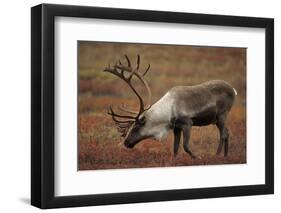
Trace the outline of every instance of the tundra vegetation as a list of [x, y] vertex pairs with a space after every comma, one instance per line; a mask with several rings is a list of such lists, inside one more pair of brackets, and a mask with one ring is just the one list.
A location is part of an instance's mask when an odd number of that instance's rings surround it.
[[[78, 41], [78, 74], [79, 78], [78, 103], [78, 170], [126, 168], [132, 168], [199, 165], [230, 164], [246, 163], [246, 48], [223, 48], [167, 45], [156, 45]], [[152, 139], [147, 139], [138, 144], [132, 149], [126, 149], [112, 119], [107, 113], [108, 105], [119, 106], [125, 103], [128, 107], [138, 109], [138, 101], [128, 85], [115, 76], [103, 71], [109, 62], [113, 65], [118, 59], [123, 58], [126, 53], [134, 62], [137, 54], [141, 54], [141, 67], [143, 71], [150, 62], [151, 67], [145, 78], [149, 85], [152, 93], [151, 102], [152, 104], [159, 100], [162, 96], [174, 86], [185, 85], [196, 85], [210, 80], [219, 79], [229, 82], [238, 92], [226, 122], [229, 132], [229, 145], [228, 156], [216, 155], [219, 141], [219, 133], [215, 125], [200, 127], [192, 126], [189, 148], [196, 154], [197, 158], [193, 158], [185, 153], [181, 144], [176, 157], [174, 155], [174, 140], [173, 131], [170, 132], [167, 138], [159, 142]], [[145, 89], [139, 82], [134, 82], [139, 92], [145, 94]]]

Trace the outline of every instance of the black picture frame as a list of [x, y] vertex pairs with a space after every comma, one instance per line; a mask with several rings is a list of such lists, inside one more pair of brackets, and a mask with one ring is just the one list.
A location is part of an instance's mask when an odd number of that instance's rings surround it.
[[[97, 205], [131, 203], [206, 198], [268, 194], [274, 193], [274, 20], [270, 18], [263, 18], [184, 13], [172, 12], [139, 10], [78, 6], [57, 5], [49, 4], [42, 4], [31, 8], [31, 204], [43, 209], [50, 208], [71, 207]], [[154, 22], [191, 24], [244, 27], [255, 28], [264, 28], [266, 36], [265, 61], [266, 108], [265, 113], [266, 117], [265, 140], [265, 184], [255, 185], [215, 187], [211, 188], [187, 189], [121, 193], [82, 195], [64, 196], [55, 197], [54, 193], [55, 186], [54, 155], [55, 112], [54, 57], [54, 21], [57, 16], [69, 17], [92, 18]]]

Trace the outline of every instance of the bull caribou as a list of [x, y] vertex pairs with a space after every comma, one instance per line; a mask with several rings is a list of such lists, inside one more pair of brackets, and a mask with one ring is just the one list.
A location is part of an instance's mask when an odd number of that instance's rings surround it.
[[[173, 130], [174, 136], [174, 157], [178, 152], [181, 136], [183, 134], [183, 149], [193, 158], [197, 157], [190, 151], [189, 144], [190, 135], [192, 126], [204, 126], [212, 124], [216, 125], [219, 131], [220, 135], [219, 143], [216, 154], [219, 155], [224, 147], [224, 156], [226, 157], [228, 153], [229, 133], [228, 129], [225, 124], [228, 115], [237, 94], [236, 90], [228, 83], [222, 80], [214, 80], [191, 86], [176, 86], [170, 89], [162, 98], [152, 105], [150, 104], [151, 100], [151, 91], [147, 82], [144, 78], [150, 67], [150, 63], [143, 73], [140, 70], [140, 55], [137, 56], [136, 66], [132, 66], [130, 59], [125, 54], [126, 64], [120, 61], [116, 62], [114, 66], [108, 66], [103, 70], [116, 76], [124, 81], [138, 98], [139, 106], [139, 110], [135, 111], [130, 109], [124, 105], [118, 107], [118, 112], [109, 105], [108, 113], [112, 118], [119, 132], [124, 139], [124, 145], [128, 148], [133, 148], [136, 144], [145, 139], [150, 138], [158, 140], [165, 138], [168, 134], [169, 130]], [[141, 94], [133, 84], [132, 78], [139, 80], [146, 90], [148, 94], [146, 104]]]

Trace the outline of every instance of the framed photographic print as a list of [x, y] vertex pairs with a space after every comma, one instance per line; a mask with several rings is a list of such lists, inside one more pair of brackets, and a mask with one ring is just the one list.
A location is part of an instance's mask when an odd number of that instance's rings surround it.
[[31, 149], [31, 204], [41, 208], [52, 208], [190, 199], [249, 195], [270, 194], [274, 191], [274, 20], [269, 18], [246, 17], [108, 8], [43, 4], [31, 8], [31, 59], [32, 132]]

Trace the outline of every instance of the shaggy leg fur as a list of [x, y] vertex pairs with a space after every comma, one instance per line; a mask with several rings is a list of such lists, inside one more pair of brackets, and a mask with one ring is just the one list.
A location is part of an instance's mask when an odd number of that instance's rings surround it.
[[179, 146], [181, 135], [181, 129], [179, 128], [174, 128], [174, 156], [176, 156], [178, 152]]
[[190, 152], [189, 145], [190, 133], [192, 125], [193, 124], [191, 119], [187, 117], [181, 117], [183, 118], [175, 119], [174, 120], [174, 154], [176, 155], [178, 151], [179, 143], [180, 142], [181, 130], [183, 133], [183, 147], [186, 153], [187, 152], [192, 158], [196, 158], [191, 151]]

